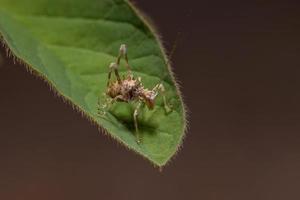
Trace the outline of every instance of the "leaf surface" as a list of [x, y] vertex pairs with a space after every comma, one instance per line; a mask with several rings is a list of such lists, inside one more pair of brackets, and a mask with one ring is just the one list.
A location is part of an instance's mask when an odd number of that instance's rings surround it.
[[[183, 104], [173, 77], [167, 65], [165, 54], [152, 28], [129, 2], [124, 0], [0, 0], [0, 33], [4, 42], [16, 58], [45, 79], [57, 92], [82, 112], [89, 119], [106, 130], [108, 134], [126, 146], [149, 160], [157, 166], [164, 166], [176, 152], [181, 143], [185, 127], [185, 118]], [[150, 111], [145, 106], [138, 118], [142, 140], [141, 144], [136, 143], [132, 116], [135, 104], [121, 103], [115, 103], [104, 118], [97, 115], [97, 102], [106, 89], [107, 76], [109, 64], [115, 61], [119, 48], [122, 43], [127, 44], [129, 61], [132, 67], [134, 76], [140, 76], [145, 87], [151, 89], [162, 79], [165, 86], [167, 98], [174, 110], [169, 114], [165, 114], [161, 96], [157, 99], [155, 109]], [[125, 67], [121, 66], [120, 71], [122, 75], [126, 73]]]

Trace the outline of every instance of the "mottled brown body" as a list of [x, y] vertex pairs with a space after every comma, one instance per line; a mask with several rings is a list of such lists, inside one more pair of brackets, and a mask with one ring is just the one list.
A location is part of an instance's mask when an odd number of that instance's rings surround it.
[[129, 102], [132, 101], [137, 101], [141, 100], [142, 101], [146, 104], [149, 109], [153, 109], [155, 104], [155, 97], [157, 96], [157, 92], [147, 89], [146, 90], [142, 84], [140, 79], [138, 80], [133, 77], [129, 75], [124, 79], [119, 82], [120, 81], [115, 81], [109, 84], [106, 94], [117, 101]]
[[[140, 140], [137, 119], [141, 105], [143, 104], [147, 105], [148, 109], [153, 109], [155, 105], [155, 99], [160, 91], [163, 97], [164, 108], [167, 113], [171, 111], [171, 110], [166, 101], [165, 95], [165, 91], [164, 87], [161, 82], [158, 84], [151, 90], [144, 87], [141, 81], [141, 77], [136, 78], [132, 75], [131, 71], [131, 67], [129, 65], [127, 55], [127, 50], [126, 45], [121, 45], [118, 57], [116, 63], [111, 63], [109, 67], [108, 79], [107, 86], [106, 95], [112, 100], [108, 101], [112, 104], [116, 101], [120, 101], [128, 103], [134, 101], [138, 102], [138, 103], [133, 114], [134, 122], [135, 127], [137, 136], [136, 137], [139, 144]], [[122, 57], [124, 57], [128, 71], [128, 74], [122, 80], [119, 74], [118, 69]], [[115, 76], [117, 80], [111, 81], [111, 76], [114, 71]], [[107, 105], [101, 106], [107, 108]]]

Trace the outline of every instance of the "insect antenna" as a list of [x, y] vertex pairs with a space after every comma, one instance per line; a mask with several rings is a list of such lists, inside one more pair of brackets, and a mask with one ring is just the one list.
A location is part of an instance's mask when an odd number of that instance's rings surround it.
[[169, 62], [173, 56], [177, 48], [179, 41], [179, 40], [181, 36], [181, 32], [178, 32], [174, 42], [173, 45], [173, 46], [170, 52], [168, 57], [167, 64], [169, 64]]
[[[178, 46], [179, 40], [181, 37], [181, 32], [178, 32], [177, 34], [174, 42], [170, 52], [168, 56], [167, 54], [167, 59], [165, 63], [167, 67], [168, 65], [169, 67], [172, 58], [174, 55]], [[160, 79], [159, 83], [162, 83], [165, 78], [169, 75], [168, 71], [165, 71], [163, 75]]]

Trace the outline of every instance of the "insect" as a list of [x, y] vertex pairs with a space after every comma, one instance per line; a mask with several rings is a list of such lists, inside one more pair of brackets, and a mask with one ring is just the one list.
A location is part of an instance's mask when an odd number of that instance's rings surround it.
[[[143, 105], [147, 106], [149, 110], [153, 109], [155, 105], [155, 100], [159, 93], [162, 95], [164, 107], [166, 113], [170, 113], [172, 111], [171, 107], [167, 102], [165, 94], [165, 88], [162, 83], [159, 83], [152, 88], [153, 89], [148, 89], [144, 87], [140, 77], [136, 77], [132, 74], [131, 67], [129, 64], [127, 54], [127, 47], [125, 44], [121, 44], [119, 51], [119, 54], [115, 62], [111, 63], [109, 67], [107, 86], [106, 92], [105, 94], [108, 99], [107, 104], [101, 106], [106, 109], [115, 102], [117, 101], [130, 103], [131, 102], [137, 102], [136, 106], [133, 113], [134, 124], [136, 135], [136, 139], [137, 143], [141, 142], [139, 131], [138, 122], [138, 117], [140, 110]], [[125, 65], [127, 69], [127, 75], [122, 78], [121, 77], [118, 71], [122, 57], [125, 61]], [[116, 80], [112, 80], [112, 76], [113, 72], [115, 74]]]

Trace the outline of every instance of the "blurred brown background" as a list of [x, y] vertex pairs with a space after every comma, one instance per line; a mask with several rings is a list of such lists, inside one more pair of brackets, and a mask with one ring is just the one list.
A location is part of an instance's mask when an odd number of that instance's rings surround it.
[[177, 49], [172, 59], [175, 72], [181, 83], [183, 93], [190, 112], [190, 127], [182, 149], [172, 162], [160, 173], [144, 160], [97, 131], [95, 127], [55, 96], [42, 81], [26, 72], [25, 68], [12, 64], [11, 60], [0, 61], [0, 199], [6, 200], [65, 199], [79, 200], [114, 199], [132, 200], [139, 199], [167, 199], [212, 200], [216, 199], [229, 200], [267, 200], [300, 199], [300, 80], [300, 2], [282, 1], [278, 3], [274, 1], [235, 1], [187, 0], [183, 1], [163, 0], [136, 0], [137, 5], [153, 19], [161, 33], [167, 49], [171, 49], [177, 34], [181, 32]]

